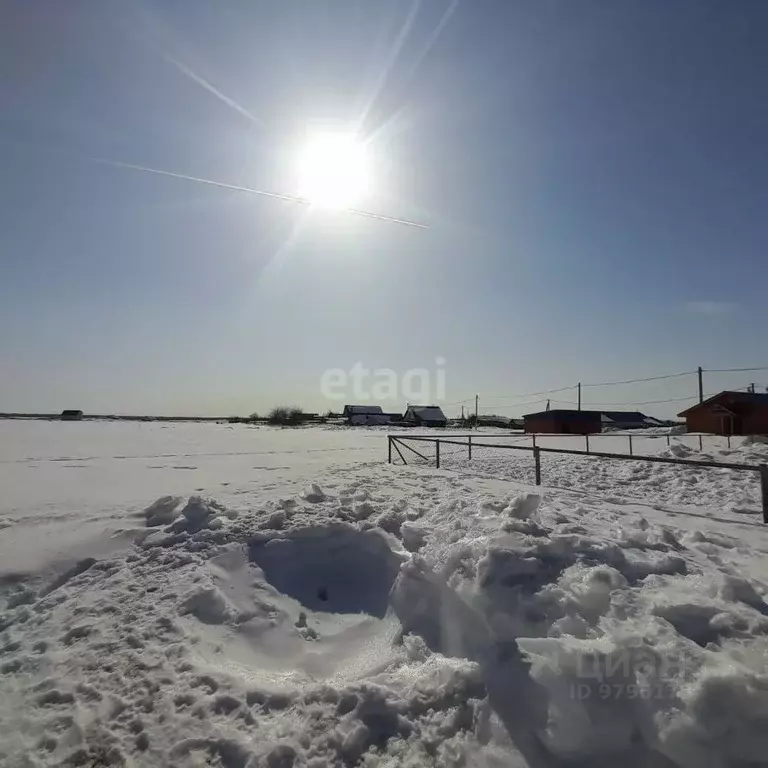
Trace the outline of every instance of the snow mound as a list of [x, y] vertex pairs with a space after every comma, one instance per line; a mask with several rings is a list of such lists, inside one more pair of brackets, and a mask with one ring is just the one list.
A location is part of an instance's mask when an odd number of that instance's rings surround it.
[[[400, 570], [392, 595], [392, 604], [405, 630], [419, 635], [431, 651], [466, 658], [479, 664], [492, 706], [521, 750], [532, 732], [552, 760], [580, 761], [590, 765], [614, 764], [643, 755], [650, 765], [664, 765], [666, 758], [685, 768], [703, 764], [726, 766], [753, 761], [765, 746], [760, 719], [768, 716], [768, 683], [742, 659], [736, 673], [729, 643], [747, 643], [768, 633], [767, 609], [755, 583], [726, 573], [703, 583], [698, 568], [692, 566], [682, 537], [637, 515], [621, 521], [622, 525], [589, 530], [562, 517], [555, 523], [538, 509], [539, 522], [521, 519], [510, 529], [508, 508], [517, 502], [498, 509], [499, 533], [457, 541], [440, 567], [417, 555]], [[737, 703], [736, 711], [751, 710], [739, 727], [739, 740], [729, 738], [729, 723], [741, 715], [718, 720], [710, 676]], [[490, 504], [482, 506], [484, 527], [488, 528]]]
[[672, 443], [661, 455], [667, 455], [671, 458], [689, 458], [695, 454], [695, 450], [683, 443]]
[[190, 613], [205, 624], [222, 624], [237, 618], [237, 611], [230, 605], [222, 592], [216, 587], [212, 585], [194, 587], [183, 599], [179, 609], [180, 614]]
[[541, 501], [541, 495], [534, 493], [523, 493], [511, 500], [505, 511], [510, 517], [522, 520], [534, 518], [539, 508]]
[[249, 559], [262, 569], [267, 581], [280, 592], [293, 598], [310, 610], [337, 613], [364, 613], [381, 618], [387, 611], [389, 593], [403, 559], [392, 551], [386, 538], [376, 529], [361, 531], [349, 525], [338, 524], [295, 529], [286, 534], [255, 537], [249, 544]]
[[217, 528], [221, 526], [225, 509], [222, 505], [215, 501], [197, 496], [192, 496], [182, 511], [182, 516], [171, 526], [174, 531], [185, 531], [189, 533], [195, 533], [207, 527]]
[[178, 515], [177, 509], [183, 500], [180, 496], [165, 496], [158, 499], [145, 509], [143, 513], [146, 519], [146, 523], [147, 527], [154, 527], [164, 525], [168, 525], [174, 521]]
[[311, 503], [319, 503], [326, 500], [327, 496], [319, 485], [314, 483], [301, 495], [305, 500]]

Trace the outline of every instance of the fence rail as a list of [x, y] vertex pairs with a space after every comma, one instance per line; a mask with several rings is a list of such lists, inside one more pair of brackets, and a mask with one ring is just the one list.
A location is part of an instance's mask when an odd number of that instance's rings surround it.
[[[709, 433], [685, 432], [677, 434], [646, 434], [641, 430], [636, 432], [618, 431], [608, 431], [599, 433], [585, 434], [526, 433], [519, 431], [493, 435], [489, 435], [487, 439], [511, 438], [517, 442], [529, 442], [533, 446], [549, 439], [562, 440], [583, 440], [588, 453], [591, 441], [617, 441], [622, 440], [626, 442], [630, 454], [634, 454], [634, 447], [639, 444], [661, 440], [669, 447], [673, 441], [691, 447], [690, 441], [697, 441], [699, 450], [703, 450], [709, 441], [721, 441], [728, 449], [732, 449], [732, 438], [737, 440], [742, 436], [722, 435], [716, 435]], [[476, 433], [471, 436], [476, 440], [485, 439], [482, 433]]]
[[752, 464], [641, 455], [590, 451], [588, 441], [586, 451], [566, 448], [549, 448], [534, 444], [530, 446], [496, 443], [478, 442], [477, 438], [456, 436], [443, 438], [420, 435], [401, 436], [390, 434], [388, 438], [388, 462], [393, 464], [393, 448], [397, 453], [403, 464], [408, 465], [401, 448], [405, 449], [429, 464], [433, 460], [407, 443], [413, 442], [422, 443], [430, 443], [434, 445], [434, 463], [436, 468], [440, 468], [440, 445], [460, 446], [467, 449], [467, 459], [472, 460], [473, 449], [484, 448], [529, 452], [533, 454], [535, 478], [535, 485], [541, 485], [541, 453], [589, 456], [615, 460], [643, 461], [653, 463], [755, 472], [759, 473], [761, 494], [763, 522], [768, 524], [768, 464]]

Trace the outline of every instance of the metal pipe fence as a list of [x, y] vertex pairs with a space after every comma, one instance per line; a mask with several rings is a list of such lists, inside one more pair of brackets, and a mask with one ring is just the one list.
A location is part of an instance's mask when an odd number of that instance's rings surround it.
[[[473, 448], [476, 455], [479, 448], [527, 452], [532, 454], [535, 484], [542, 485], [542, 471], [541, 454], [580, 455], [615, 460], [626, 460], [702, 468], [755, 472], [759, 474], [763, 522], [768, 524], [768, 464], [751, 464], [634, 454], [630, 437], [630, 453], [626, 454], [600, 451], [590, 451], [587, 435], [586, 450], [564, 448], [546, 447], [538, 444], [534, 441], [532, 445], [525, 445], [502, 443], [479, 442], [476, 435], [474, 441], [471, 436], [434, 437], [423, 435], [411, 435], [405, 436], [388, 434], [388, 460], [390, 464], [396, 463], [393, 459], [393, 448], [397, 453], [403, 465], [409, 464], [400, 448], [405, 449], [426, 464], [441, 469], [441, 445], [456, 447], [452, 453], [456, 455], [459, 449], [466, 449], [466, 459], [473, 460]], [[435, 446], [431, 456], [425, 454], [425, 449], [419, 450], [408, 444], [413, 442]]]
[[[651, 444], [657, 441], [665, 441], [668, 448], [674, 443], [703, 451], [707, 447], [732, 449], [732, 436], [738, 440], [740, 436], [706, 434], [702, 433], [658, 434], [647, 434], [627, 432], [609, 432], [579, 435], [575, 434], [533, 433], [514, 432], [495, 434], [489, 434], [487, 439], [509, 439], [518, 443], [528, 442], [533, 447], [540, 445], [544, 446], [547, 440], [582, 440], [586, 451], [591, 454], [590, 447], [609, 441], [616, 442], [621, 440], [625, 441], [630, 455], [634, 455], [638, 445]], [[471, 436], [477, 446], [484, 438], [482, 434], [475, 433]], [[464, 439], [470, 435], [461, 435]]]

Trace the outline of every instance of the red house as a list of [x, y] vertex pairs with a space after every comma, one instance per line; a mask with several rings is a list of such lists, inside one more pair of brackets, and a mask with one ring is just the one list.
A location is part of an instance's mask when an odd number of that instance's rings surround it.
[[688, 432], [704, 432], [721, 435], [745, 435], [768, 434], [768, 394], [730, 391], [724, 391], [686, 410], [677, 415], [685, 418]]

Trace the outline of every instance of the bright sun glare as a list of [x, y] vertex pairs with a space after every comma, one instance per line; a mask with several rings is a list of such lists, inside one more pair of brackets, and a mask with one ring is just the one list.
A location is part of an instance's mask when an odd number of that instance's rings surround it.
[[298, 159], [299, 195], [309, 201], [312, 205], [335, 209], [347, 209], [359, 205], [368, 191], [369, 171], [365, 148], [352, 133], [326, 133], [311, 138], [302, 149]]

